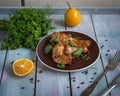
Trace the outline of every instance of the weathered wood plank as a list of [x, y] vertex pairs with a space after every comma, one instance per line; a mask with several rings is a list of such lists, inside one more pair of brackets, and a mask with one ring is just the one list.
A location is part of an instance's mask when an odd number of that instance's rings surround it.
[[79, 32], [87, 35], [91, 37], [95, 40], [96, 40], [96, 39], [93, 28], [91, 19], [90, 14], [82, 14], [82, 19], [79, 25], [78, 25], [74, 27], [67, 27], [67, 30], [70, 30]]
[[[8, 32], [2, 31], [0, 29], [0, 82], [2, 82], [6, 77], [6, 72], [4, 72], [3, 69], [4, 62], [5, 60], [6, 50], [1, 50], [1, 45], [7, 33]], [[0, 20], [7, 19], [8, 19], [8, 15], [2, 14], [0, 14]], [[2, 78], [3, 76], [3, 80], [1, 80]], [[3, 75], [2, 72], [2, 70], [3, 71]]]
[[[39, 62], [38, 61], [37, 68], [37, 79], [36, 83], [37, 81], [36, 88], [36, 96], [70, 96], [70, 91], [69, 78], [69, 74], [67, 73], [60, 72], [54, 71], [50, 69], [47, 68]], [[58, 29], [52, 30], [51, 29], [50, 33], [56, 31], [54, 32], [58, 31], [62, 31], [65, 30], [63, 18], [63, 15], [53, 15], [51, 16], [52, 20], [52, 25]]]
[[[20, 58], [28, 58], [32, 60], [36, 60], [36, 56], [34, 52], [28, 49], [20, 48], [22, 49], [13, 50], [9, 50], [7, 53], [6, 58], [6, 62], [5, 59], [6, 50], [0, 50], [0, 76], [3, 68], [3, 64], [5, 63], [5, 65], [3, 73], [3, 79], [0, 88], [0, 95], [3, 96], [33, 96], [35, 89], [35, 92], [36, 96], [70, 96], [70, 84], [69, 80], [71, 80], [72, 94], [72, 96], [80, 96], [84, 89], [88, 87], [96, 78], [103, 70], [103, 67], [101, 62], [101, 58], [92, 66], [89, 68], [83, 71], [70, 73], [70, 79], [69, 77], [69, 73], [67, 73], [57, 72], [47, 68], [38, 61], [37, 62], [37, 71], [35, 67], [34, 71], [31, 74], [27, 76], [22, 78], [15, 76], [12, 70], [12, 61], [13, 61]], [[96, 34], [97, 34], [98, 42], [101, 50], [101, 54], [104, 66], [106, 66], [111, 58], [114, 54], [116, 50], [120, 50], [120, 42], [119, 44], [120, 38], [119, 39], [120, 34], [119, 30], [120, 22], [120, 14], [112, 14], [96, 15], [92, 15], [93, 22], [92, 26], [91, 18], [89, 14], [84, 14], [82, 20], [81, 24], [73, 28], [67, 27], [67, 30], [72, 30], [76, 31], [81, 32], [90, 36], [96, 40], [93, 28], [93, 24], [94, 25]], [[61, 31], [65, 30], [64, 24], [63, 15], [53, 15], [51, 16], [52, 20], [52, 24], [58, 29], [55, 29], [48, 32], [50, 33], [56, 31]], [[94, 91], [91, 95], [91, 96], [95, 96], [102, 92], [107, 87], [105, 78], [103, 77]], [[109, 83], [110, 84], [115, 77], [120, 73], [120, 63], [119, 65], [114, 71], [110, 72], [107, 74], [107, 78]], [[111, 96], [119, 96], [120, 92], [120, 87], [115, 88], [111, 93]], [[0, 31], [0, 46], [6, 34], [5, 35], [4, 31]], [[1, 15], [0, 13], [0, 19], [7, 18], [8, 18], [8, 15]], [[37, 77], [35, 77], [35, 70], [37, 73]], [[36, 78], [36, 82], [35, 84], [35, 80]]]
[[[83, 72], [79, 72], [71, 73], [72, 91], [73, 95], [74, 96], [80, 96], [81, 93], [90, 85], [103, 70], [103, 66], [102, 65], [100, 57], [97, 62], [94, 65], [87, 69], [82, 71]], [[94, 39], [95, 41], [96, 39], [95, 34], [93, 28], [91, 18], [89, 14], [84, 14], [83, 16], [82, 14], [82, 19], [81, 23], [77, 26], [72, 28], [68, 27], [67, 26], [67, 30], [71, 30], [80, 32], [88, 35]], [[101, 91], [107, 87], [105, 78], [103, 78], [99, 83], [98, 85], [91, 95], [91, 96], [95, 96], [99, 94]]]
[[[2, 79], [0, 88], [0, 92], [1, 96], [7, 96], [11, 95], [12, 96], [16, 95], [19, 96], [25, 96], [29, 94], [31, 96], [33, 96], [34, 92], [34, 84], [35, 74], [34, 72], [28, 76], [26, 77], [20, 78], [14, 75], [13, 71], [12, 70], [12, 61], [13, 61], [20, 58], [28, 58], [33, 60], [34, 58], [35, 60], [35, 52], [30, 51], [32, 50], [26, 49], [18, 49], [16, 50], [9, 50], [7, 55], [6, 62], [5, 60], [6, 50], [0, 50], [0, 75], [2, 72], [3, 65], [5, 62], [5, 66], [3, 72]], [[0, 31], [0, 46], [1, 44], [3, 41], [3, 40], [7, 35], [8, 34], [4, 31]], [[7, 19], [8, 21], [9, 17], [9, 16], [5, 14], [4, 16], [4, 14], [0, 14], [0, 18], [1, 20], [3, 19]], [[32, 82], [33, 82], [32, 84], [30, 79], [33, 78]]]
[[[106, 66], [109, 62], [109, 61], [114, 55], [116, 51], [116, 50], [120, 50], [120, 42], [119, 44], [120, 40], [120, 14], [111, 14], [105, 15], [107, 14], [99, 15], [98, 16], [97, 14], [92, 16], [93, 18], [94, 24], [98, 39], [99, 43], [102, 48], [101, 47], [101, 52], [104, 65], [106, 68]], [[116, 76], [120, 74], [120, 63], [117, 68], [115, 70], [108, 73], [107, 72], [107, 77], [109, 84], [113, 81]], [[110, 95], [115, 96], [119, 96], [120, 94], [120, 87], [118, 87], [110, 93], [112, 94]]]
[[[81, 13], [84, 14], [119, 14], [120, 12], [120, 8], [118, 7], [77, 7], [78, 11], [79, 9]], [[13, 7], [8, 6], [6, 7], [1, 7], [0, 5], [0, 14], [12, 14], [16, 12], [16, 10], [24, 8], [30, 8], [32, 7], [17, 7], [19, 6]], [[59, 14], [63, 15], [67, 8], [65, 7], [52, 7], [52, 14], [56, 14], [59, 15], [57, 14], [61, 15]], [[40, 9], [44, 8], [39, 6], [39, 7], [34, 6], [36, 7], [31, 6], [33, 7], [32, 8]]]
[[5, 33], [4, 35], [5, 32], [4, 31], [0, 31], [0, 82], [2, 82], [2, 78], [3, 76], [3, 80], [6, 78], [5, 73], [4, 71], [2, 76], [2, 74], [4, 64], [6, 52], [6, 50], [1, 50], [1, 45], [5, 36], [4, 37]]
[[34, 92], [34, 88], [35, 74], [35, 68], [34, 70], [31, 74], [25, 77], [18, 77], [15, 75], [14, 74], [12, 68], [12, 62], [16, 60], [16, 59], [23, 58], [27, 58], [33, 60], [35, 60], [36, 56], [34, 51], [33, 53], [32, 51], [28, 49], [21, 48], [19, 49], [13, 50], [9, 50], [7, 54], [7, 58], [6, 59], [4, 71], [6, 72], [6, 79], [1, 83], [0, 92], [1, 96], [33, 96]]
[[64, 31], [65, 30], [64, 17], [63, 15], [53, 15], [50, 17], [52, 22], [51, 22], [53, 26], [54, 27], [56, 28], [54, 29], [49, 31], [49, 33], [55, 32]]
[[39, 62], [37, 66], [38, 70], [37, 68], [37, 79], [36, 92], [36, 96], [44, 96], [42, 95], [47, 96], [70, 96], [70, 90], [69, 81], [69, 77], [68, 73], [58, 72], [52, 70], [47, 68]]

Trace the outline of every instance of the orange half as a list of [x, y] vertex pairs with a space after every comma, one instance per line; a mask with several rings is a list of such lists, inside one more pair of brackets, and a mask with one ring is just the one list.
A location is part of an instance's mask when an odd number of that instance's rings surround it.
[[14, 62], [13, 63], [13, 72], [18, 76], [25, 76], [29, 74], [33, 71], [34, 67], [34, 65], [33, 61], [30, 60], [25, 58], [21, 58], [23, 59], [19, 59]]

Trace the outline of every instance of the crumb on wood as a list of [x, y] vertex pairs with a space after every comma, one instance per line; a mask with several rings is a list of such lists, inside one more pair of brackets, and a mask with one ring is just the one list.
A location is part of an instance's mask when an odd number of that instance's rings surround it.
[[39, 70], [38, 73], [42, 73], [43, 71], [44, 70]]
[[79, 84], [84, 84], [86, 82], [82, 82]]
[[25, 87], [21, 87], [21, 89], [25, 89]]

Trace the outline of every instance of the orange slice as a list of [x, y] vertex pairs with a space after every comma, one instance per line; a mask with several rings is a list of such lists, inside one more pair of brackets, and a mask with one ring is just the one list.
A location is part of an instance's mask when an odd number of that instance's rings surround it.
[[29, 74], [33, 71], [34, 67], [34, 64], [31, 60], [24, 58], [20, 59], [19, 59], [14, 62], [13, 63], [13, 72], [18, 76], [25, 76]]

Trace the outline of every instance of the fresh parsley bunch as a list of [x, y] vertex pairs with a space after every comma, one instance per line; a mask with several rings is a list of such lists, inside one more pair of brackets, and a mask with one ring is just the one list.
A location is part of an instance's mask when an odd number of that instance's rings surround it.
[[3, 26], [3, 29], [6, 25], [5, 31], [6, 29], [8, 33], [7, 39], [6, 37], [5, 39], [1, 46], [2, 49], [14, 49], [18, 48], [23, 47], [29, 48], [35, 50], [36, 48], [36, 44], [38, 43], [36, 43], [40, 38], [42, 36], [47, 34], [49, 29], [50, 30], [54, 28], [51, 25], [51, 21], [49, 17], [50, 15], [50, 10], [47, 9], [43, 10], [40, 11], [40, 10], [33, 8], [24, 8], [26, 9], [21, 9], [16, 11], [16, 14], [10, 16], [10, 20], [6, 22], [5, 26]]

